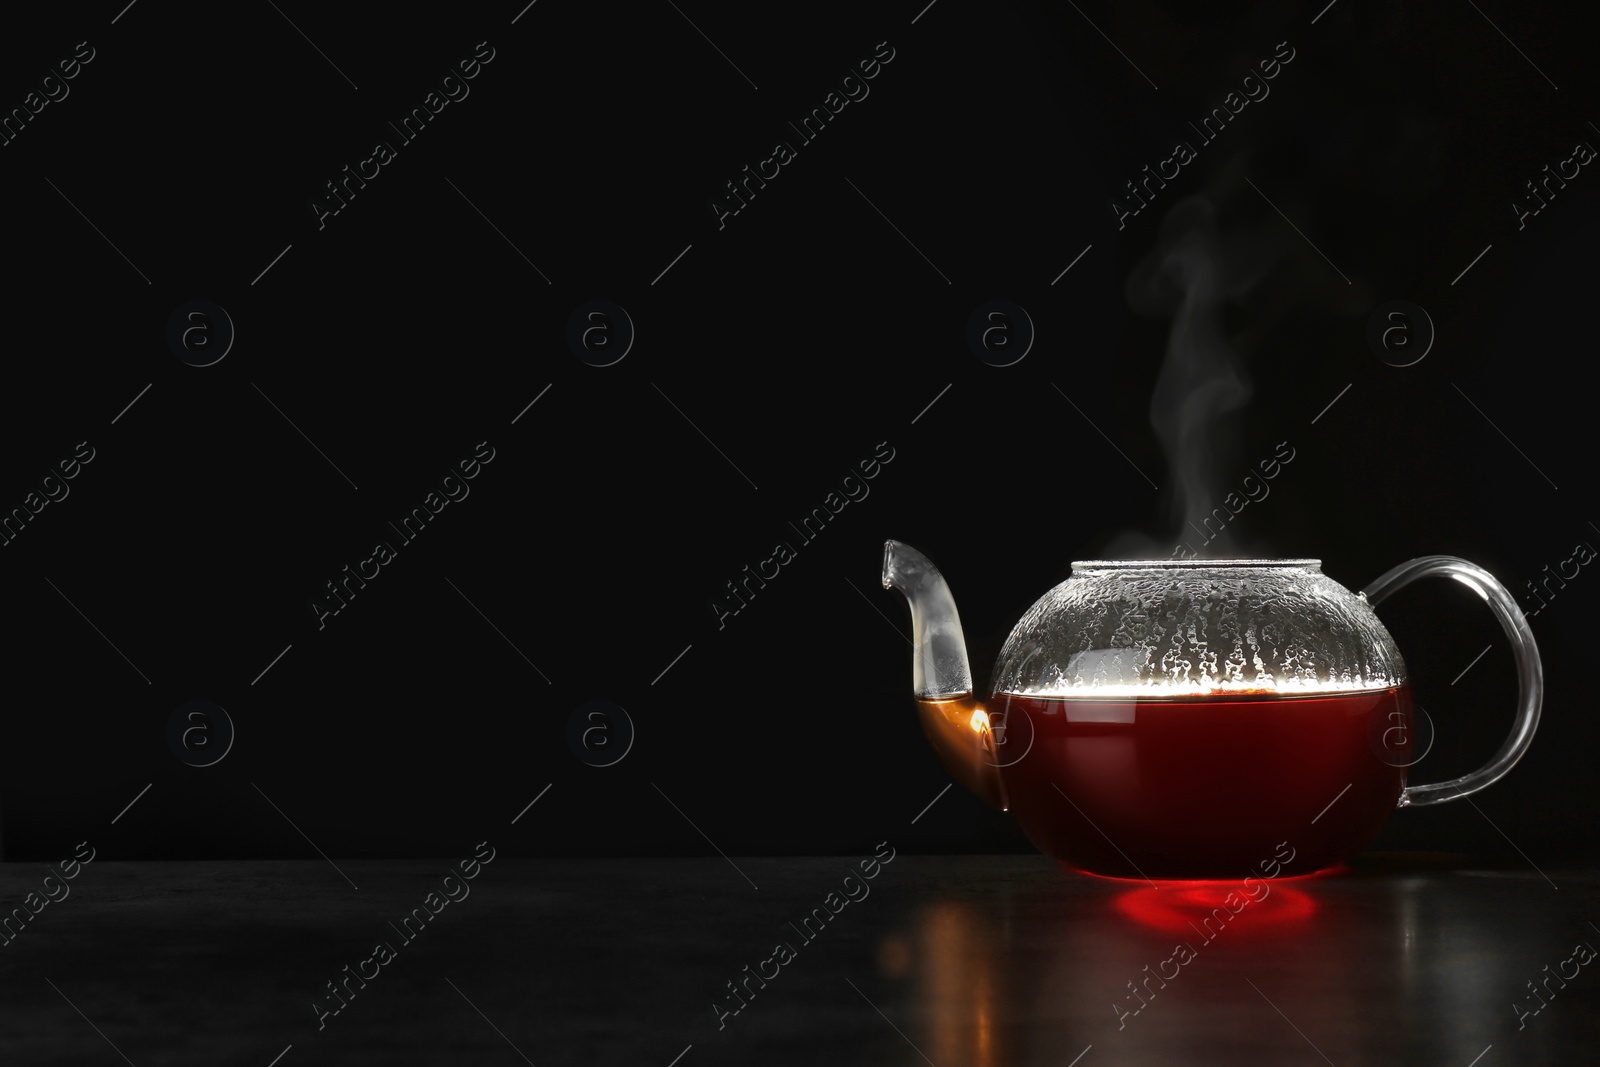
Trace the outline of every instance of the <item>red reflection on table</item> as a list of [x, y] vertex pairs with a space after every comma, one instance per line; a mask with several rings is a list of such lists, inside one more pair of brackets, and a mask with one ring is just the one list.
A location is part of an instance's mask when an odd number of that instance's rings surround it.
[[1117, 896], [1112, 904], [1119, 914], [1145, 927], [1175, 934], [1196, 934], [1209, 939], [1226, 927], [1238, 926], [1246, 930], [1278, 930], [1306, 922], [1317, 912], [1313, 898], [1304, 891], [1283, 883], [1290, 879], [1267, 881], [1254, 878], [1249, 886], [1231, 880], [1174, 880], [1132, 889]]

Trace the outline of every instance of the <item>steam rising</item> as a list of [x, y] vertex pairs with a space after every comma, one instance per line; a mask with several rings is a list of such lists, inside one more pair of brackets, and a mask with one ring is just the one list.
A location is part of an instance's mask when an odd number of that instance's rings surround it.
[[[1224, 301], [1243, 298], [1255, 285], [1271, 259], [1255, 241], [1224, 242], [1216, 225], [1216, 209], [1207, 197], [1195, 195], [1175, 203], [1163, 222], [1156, 247], [1133, 270], [1124, 289], [1131, 308], [1144, 315], [1173, 317], [1164, 361], [1153, 391], [1150, 418], [1169, 465], [1164, 487], [1165, 513], [1161, 541], [1133, 533], [1120, 534], [1107, 549], [1113, 556], [1158, 558], [1172, 555], [1175, 545], [1186, 538], [1198, 551], [1205, 538], [1196, 536], [1204, 518], [1220, 505], [1229, 485], [1236, 436], [1228, 416], [1244, 407], [1253, 392], [1243, 360], [1225, 338], [1220, 315]], [[1216, 541], [1233, 541], [1233, 532], [1226, 529]]]

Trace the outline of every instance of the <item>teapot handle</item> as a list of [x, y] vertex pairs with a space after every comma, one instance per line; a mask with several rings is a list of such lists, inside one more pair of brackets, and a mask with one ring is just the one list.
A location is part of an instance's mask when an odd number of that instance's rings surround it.
[[1441, 575], [1452, 577], [1483, 597], [1511, 641], [1518, 674], [1518, 707], [1512, 731], [1495, 755], [1484, 766], [1464, 776], [1447, 781], [1404, 788], [1397, 806], [1419, 806], [1459, 799], [1486, 788], [1507, 774], [1528, 750], [1539, 721], [1543, 694], [1542, 662], [1526, 618], [1510, 592], [1484, 568], [1460, 558], [1438, 555], [1422, 557], [1400, 564], [1371, 583], [1363, 592], [1369, 603], [1375, 606], [1394, 592], [1422, 576]]

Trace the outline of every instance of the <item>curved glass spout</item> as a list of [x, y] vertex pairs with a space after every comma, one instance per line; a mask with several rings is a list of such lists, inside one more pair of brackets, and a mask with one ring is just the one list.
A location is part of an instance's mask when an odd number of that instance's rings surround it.
[[954, 600], [947, 583], [932, 562], [916, 549], [894, 540], [886, 540], [884, 549], [882, 586], [900, 591], [906, 598], [911, 608], [914, 648], [913, 679], [915, 695], [919, 698], [942, 698], [973, 693], [973, 687], [964, 638]]
[[885, 543], [882, 586], [899, 590], [910, 603], [914, 640], [914, 690], [923, 732], [948, 772], [992, 808], [1007, 810], [1009, 806], [999, 769], [989, 714], [974, 694], [964, 639], [953, 597], [945, 580], [930, 560], [914, 548], [890, 539]]

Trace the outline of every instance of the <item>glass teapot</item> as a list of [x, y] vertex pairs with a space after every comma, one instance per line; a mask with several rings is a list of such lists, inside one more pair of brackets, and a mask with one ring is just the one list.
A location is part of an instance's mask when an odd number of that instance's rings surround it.
[[[1022, 617], [1000, 651], [988, 701], [976, 697], [957, 610], [947, 582], [925, 555], [892, 539], [885, 544], [882, 583], [909, 600], [914, 633], [913, 681], [923, 732], [953, 776], [988, 803], [1013, 814], [1034, 844], [1072, 870], [1135, 879], [1237, 877], [1266, 862], [1277, 876], [1304, 874], [1338, 864], [1369, 844], [1394, 808], [1446, 802], [1480, 791], [1506, 774], [1532, 743], [1542, 703], [1542, 666], [1532, 633], [1511, 594], [1482, 567], [1451, 556], [1427, 556], [1399, 565], [1356, 594], [1323, 575], [1318, 559], [1075, 561], [1069, 578], [1046, 593]], [[1406, 769], [1426, 752], [1414, 752], [1413, 704], [1405, 663], [1372, 607], [1411, 581], [1430, 574], [1453, 577], [1483, 598], [1512, 641], [1519, 677], [1518, 707], [1511, 735], [1484, 767], [1452, 781], [1408, 786]]]

